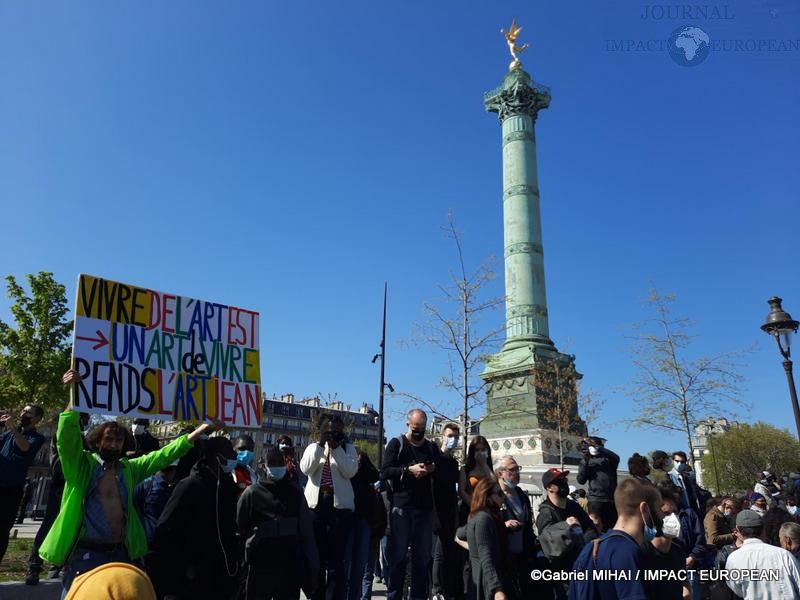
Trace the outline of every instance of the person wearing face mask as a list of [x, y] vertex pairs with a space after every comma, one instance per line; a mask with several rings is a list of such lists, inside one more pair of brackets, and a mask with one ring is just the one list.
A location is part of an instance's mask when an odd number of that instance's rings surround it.
[[[542, 475], [542, 487], [547, 491], [547, 497], [541, 502], [536, 520], [536, 525], [542, 550], [549, 563], [551, 570], [566, 571], [571, 569], [574, 562], [584, 544], [598, 537], [598, 531], [588, 514], [575, 502], [568, 498], [569, 492], [568, 476], [570, 471], [562, 471], [556, 468], [551, 468]], [[555, 598], [566, 598], [567, 582], [554, 584]]]
[[432, 553], [434, 504], [433, 481], [441, 453], [435, 442], [425, 439], [427, 416], [421, 409], [412, 409], [407, 415], [407, 430], [405, 434], [389, 440], [385, 450], [381, 475], [391, 486], [390, 536], [388, 546], [390, 560], [387, 600], [401, 600], [404, 596], [409, 547], [411, 562], [410, 600], [421, 600], [429, 596], [429, 572]]
[[302, 472], [299, 466], [298, 460], [293, 442], [291, 437], [287, 435], [280, 435], [276, 441], [276, 445], [284, 457], [287, 470], [287, 476], [291, 482], [303, 489], [304, 489], [307, 481], [307, 477]]
[[753, 492], [748, 495], [748, 500], [750, 503], [750, 509], [758, 514], [763, 518], [765, 516], [768, 509], [768, 504], [766, 498], [760, 493]]
[[295, 600], [299, 598], [301, 577], [300, 564], [304, 564], [310, 581], [316, 581], [319, 568], [318, 556], [313, 531], [313, 517], [302, 492], [288, 477], [284, 455], [278, 448], [273, 447], [266, 454], [263, 475], [256, 484], [250, 486], [242, 492], [237, 505], [236, 522], [240, 533], [245, 542], [245, 564], [247, 571], [245, 589], [245, 600]]
[[[149, 476], [181, 457], [190, 449], [193, 442], [206, 432], [215, 430], [220, 424], [202, 424], [189, 435], [181, 436], [160, 450], [138, 458], [123, 458], [126, 451], [134, 448], [131, 432], [115, 421], [108, 421], [93, 428], [86, 436], [86, 450], [80, 428], [80, 414], [72, 409], [71, 402], [59, 417], [57, 433], [58, 452], [65, 481], [65, 487], [60, 511], [40, 548], [40, 557], [54, 564], [64, 566], [63, 587], [68, 590], [76, 574], [109, 562], [128, 562], [140, 559], [147, 551], [147, 539], [138, 513], [129, 503], [134, 487]], [[63, 375], [65, 385], [78, 385], [81, 379], [78, 371], [70, 370]]]
[[588, 484], [588, 511], [599, 515], [607, 528], [615, 522], [617, 517], [614, 505], [614, 492], [617, 485], [617, 470], [620, 460], [620, 456], [604, 447], [605, 439], [595, 436], [591, 436], [584, 439], [580, 446], [583, 457], [579, 464], [577, 478], [578, 484]]
[[535, 586], [530, 576], [531, 570], [536, 567], [535, 560], [538, 548], [537, 540], [533, 530], [533, 513], [528, 495], [519, 487], [520, 477], [520, 468], [512, 455], [506, 455], [495, 462], [494, 471], [503, 494], [504, 498], [501, 514], [507, 533], [510, 572], [516, 594], [522, 598], [531, 598], [545, 591], [544, 586]]
[[472, 490], [482, 478], [493, 476], [491, 450], [487, 439], [482, 436], [476, 436], [469, 442], [466, 461], [459, 474], [459, 492], [461, 499], [461, 507], [459, 515], [459, 525], [465, 525], [470, 511]]
[[148, 567], [148, 573], [153, 581], [159, 596], [172, 595], [177, 599], [228, 600], [236, 593], [239, 570], [239, 547], [236, 535], [236, 508], [239, 492], [231, 476], [237, 460], [231, 441], [227, 437], [213, 436], [199, 442], [199, 459], [188, 476], [177, 484], [162, 512], [155, 530], [152, 543], [153, 555]]
[[13, 415], [7, 414], [0, 416], [0, 563], [6, 551], [10, 532], [14, 524], [24, 491], [28, 469], [45, 440], [43, 436], [35, 430], [44, 415], [43, 408], [33, 405], [26, 405], [21, 412], [18, 425]]
[[[664, 515], [663, 526], [664, 534], [681, 540], [688, 553], [685, 564], [686, 569], [698, 570], [702, 568], [706, 557], [706, 541], [703, 527], [699, 519], [691, 509], [679, 507], [680, 489], [665, 482], [658, 487], [662, 497], [661, 511]], [[699, 578], [692, 577], [691, 584], [693, 597], [700, 598], [700, 589]]]
[[353, 489], [350, 479], [357, 474], [358, 464], [357, 449], [346, 441], [343, 420], [337, 415], [326, 413], [320, 416], [318, 428], [319, 439], [306, 447], [299, 466], [308, 478], [304, 492], [307, 503], [314, 513], [314, 527], [320, 566], [320, 577], [313, 599], [344, 600], [346, 596], [347, 576], [345, 569], [345, 556], [353, 525], [353, 513], [355, 506]]
[[702, 518], [704, 515], [700, 507], [700, 491], [693, 477], [690, 477], [687, 471], [688, 461], [686, 453], [682, 451], [677, 451], [672, 454], [673, 468], [668, 474], [672, 483], [680, 489], [680, 506], [683, 508], [688, 508], [694, 511], [698, 518]]
[[234, 449], [237, 454], [237, 463], [232, 475], [234, 481], [241, 492], [249, 486], [258, 482], [258, 475], [252, 466], [254, 457], [255, 442], [251, 436], [244, 434], [238, 436], [233, 443]]
[[[689, 554], [681, 538], [681, 525], [677, 516], [674, 512], [664, 517], [662, 525], [662, 535], [656, 537], [642, 547], [645, 555], [644, 564], [646, 570], [667, 572], [667, 575], [649, 583], [646, 587], [649, 600], [674, 600], [684, 597], [689, 597], [692, 593], [692, 581], [681, 582], [680, 574], [686, 569], [686, 564]], [[677, 498], [670, 496], [670, 507], [677, 503]], [[662, 510], [666, 500], [662, 491]]]
[[707, 543], [717, 549], [720, 549], [729, 544], [735, 542], [734, 525], [733, 527], [736, 511], [736, 504], [733, 498], [725, 497], [714, 507], [708, 510], [704, 519], [704, 527]]
[[[637, 573], [642, 569], [646, 559], [645, 546], [661, 534], [661, 498], [657, 488], [632, 478], [622, 480], [615, 490], [614, 498], [618, 519], [614, 527], [601, 537], [586, 545], [575, 562], [574, 571], [588, 573], [586, 580], [573, 580], [569, 586], [569, 599], [592, 598], [599, 600], [650, 600], [642, 577], [637, 577]], [[626, 573], [627, 577], [608, 580], [593, 577], [596, 572]]]
[[134, 420], [133, 432], [134, 442], [134, 448], [126, 453], [127, 458], [133, 458], [145, 455], [160, 448], [159, 441], [149, 431], [149, 419], [143, 418], [138, 418]]
[[463, 569], [463, 556], [454, 540], [458, 516], [458, 498], [459, 464], [454, 454], [458, 446], [460, 427], [453, 423], [448, 423], [443, 427], [440, 449], [441, 453], [433, 480], [434, 486], [434, 499], [438, 521], [438, 526], [434, 532], [435, 537], [432, 573], [433, 596], [435, 600], [450, 600], [463, 596], [463, 586], [459, 575]]

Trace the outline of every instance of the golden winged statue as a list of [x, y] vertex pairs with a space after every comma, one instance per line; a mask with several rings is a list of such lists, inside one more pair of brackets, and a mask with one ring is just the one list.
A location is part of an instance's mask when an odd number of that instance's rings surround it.
[[523, 28], [516, 24], [515, 20], [513, 19], [508, 31], [500, 30], [507, 42], [510, 53], [513, 59], [509, 66], [510, 71], [512, 69], [522, 67], [518, 55], [530, 46], [526, 43], [521, 46], [516, 45], [516, 41]]

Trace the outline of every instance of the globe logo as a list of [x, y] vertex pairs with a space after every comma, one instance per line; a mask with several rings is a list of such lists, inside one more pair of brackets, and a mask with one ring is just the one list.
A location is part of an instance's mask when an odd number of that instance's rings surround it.
[[682, 66], [696, 66], [704, 62], [710, 53], [710, 41], [709, 37], [702, 29], [692, 26], [683, 26], [675, 30], [670, 36], [668, 42], [668, 48], [670, 57], [678, 64]]

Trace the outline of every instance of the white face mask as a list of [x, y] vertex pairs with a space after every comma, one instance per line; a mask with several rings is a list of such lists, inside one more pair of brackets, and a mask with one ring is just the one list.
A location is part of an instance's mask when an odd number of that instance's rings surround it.
[[798, 507], [795, 505], [791, 505], [793, 506], [787, 506], [787, 511], [792, 515], [796, 515], [798, 510]]
[[679, 537], [681, 529], [680, 528], [680, 522], [676, 514], [672, 512], [672, 514], [665, 516], [663, 520], [662, 530], [664, 535], [670, 537], [674, 538]]
[[596, 447], [592, 446], [589, 447], [589, 452], [591, 456], [595, 456], [599, 455], [599, 451]]

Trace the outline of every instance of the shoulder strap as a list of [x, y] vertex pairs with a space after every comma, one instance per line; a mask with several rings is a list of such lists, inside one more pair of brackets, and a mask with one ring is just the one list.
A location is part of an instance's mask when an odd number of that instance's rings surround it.
[[599, 550], [599, 546], [601, 542], [608, 539], [612, 537], [623, 537], [623, 534], [612, 530], [608, 534], [602, 537], [597, 538], [593, 540], [592, 558], [593, 564], [595, 563], [598, 555]]

